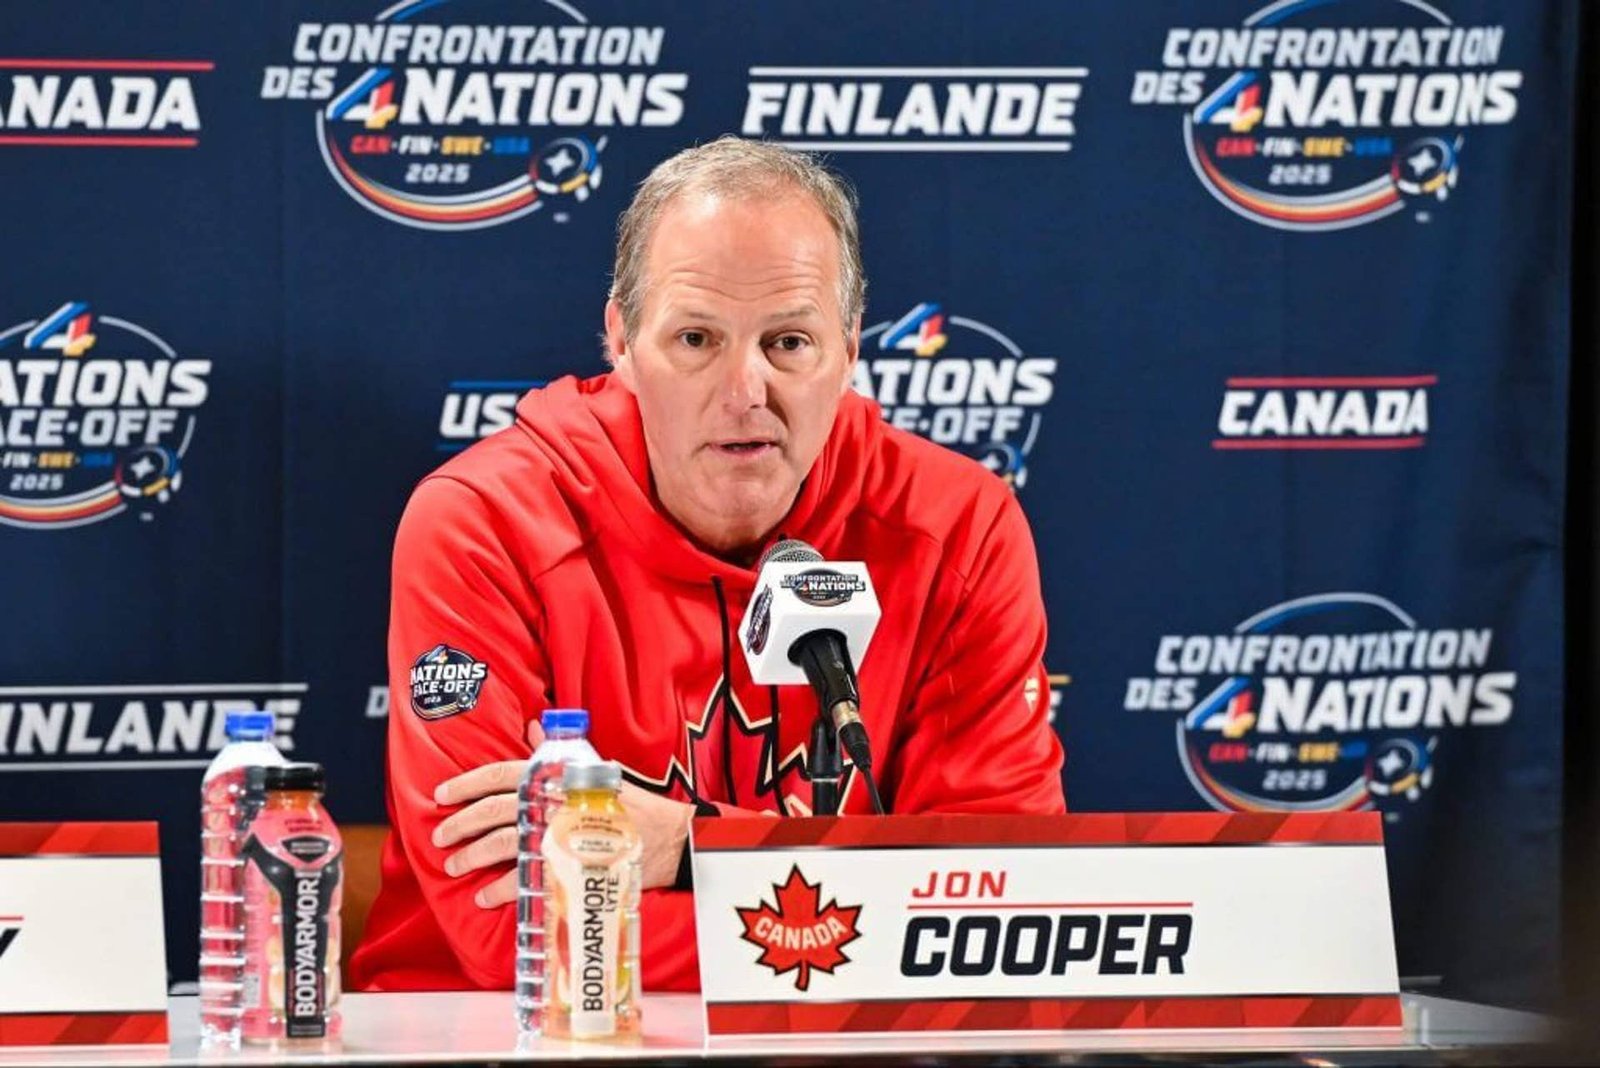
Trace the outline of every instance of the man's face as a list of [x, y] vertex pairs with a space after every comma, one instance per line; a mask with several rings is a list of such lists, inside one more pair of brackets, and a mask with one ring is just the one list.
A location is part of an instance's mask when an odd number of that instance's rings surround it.
[[666, 510], [700, 541], [718, 552], [752, 547], [772, 531], [788, 511], [830, 432], [840, 399], [850, 384], [859, 345], [859, 322], [844, 324], [839, 303], [839, 246], [825, 215], [808, 197], [796, 194], [770, 199], [728, 199], [701, 195], [681, 197], [662, 212], [646, 252], [644, 297], [636, 337], [627, 342], [615, 301], [606, 306], [607, 345], [620, 380], [637, 396], [657, 495]]

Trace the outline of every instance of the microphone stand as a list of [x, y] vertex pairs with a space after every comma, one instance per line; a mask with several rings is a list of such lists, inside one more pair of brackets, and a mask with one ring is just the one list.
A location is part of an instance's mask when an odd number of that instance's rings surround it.
[[836, 732], [824, 713], [820, 710], [812, 728], [808, 753], [807, 775], [812, 785], [812, 812], [818, 816], [832, 816], [838, 813], [843, 770]]

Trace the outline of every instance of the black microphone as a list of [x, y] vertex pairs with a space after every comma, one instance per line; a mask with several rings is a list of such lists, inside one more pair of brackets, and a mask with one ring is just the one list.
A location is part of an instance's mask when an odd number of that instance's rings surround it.
[[[860, 695], [850, 646], [864, 650], [878, 621], [879, 609], [863, 564], [844, 564], [796, 569], [795, 565], [827, 565], [823, 557], [812, 545], [790, 538], [770, 547], [759, 560], [758, 596], [751, 606], [755, 625], [745, 627], [747, 658], [769, 651], [750, 639], [757, 635], [789, 640], [785, 653], [788, 662], [799, 667], [816, 693], [825, 717], [833, 724], [839, 744], [863, 774], [876, 809], [883, 810], [872, 772], [872, 758], [867, 732], [860, 715]], [[751, 672], [758, 683], [773, 669], [766, 656], [763, 670]]]

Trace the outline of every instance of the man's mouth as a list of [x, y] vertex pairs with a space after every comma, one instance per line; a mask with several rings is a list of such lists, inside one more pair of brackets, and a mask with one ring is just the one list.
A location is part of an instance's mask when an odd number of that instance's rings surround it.
[[725, 455], [743, 458], [750, 458], [763, 456], [776, 449], [776, 443], [767, 439], [737, 439], [726, 441], [717, 442], [714, 446], [717, 451]]

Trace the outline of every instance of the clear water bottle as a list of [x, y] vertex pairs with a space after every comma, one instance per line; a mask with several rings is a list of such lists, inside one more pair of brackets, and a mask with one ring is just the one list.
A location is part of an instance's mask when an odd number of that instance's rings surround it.
[[518, 792], [518, 878], [515, 1001], [518, 1028], [525, 1033], [540, 1033], [543, 1029], [542, 1009], [546, 966], [544, 930], [544, 867], [541, 849], [550, 814], [563, 801], [562, 778], [567, 764], [599, 762], [600, 757], [587, 740], [589, 712], [579, 709], [550, 709], [541, 714], [541, 725], [546, 738], [531, 756]]
[[287, 763], [273, 743], [275, 716], [268, 711], [228, 712], [224, 723], [228, 741], [206, 770], [201, 788], [201, 871], [199, 983], [202, 1043], [210, 1047], [237, 1048], [240, 1042], [244, 969], [243, 842], [252, 814], [247, 781], [252, 770]]

